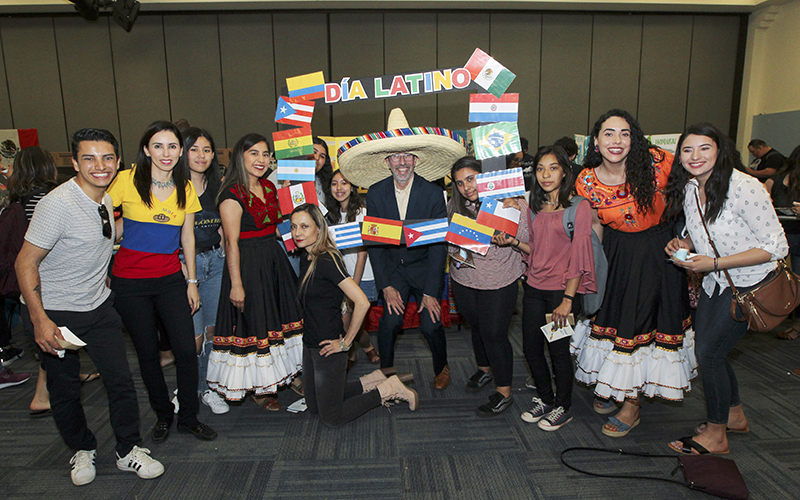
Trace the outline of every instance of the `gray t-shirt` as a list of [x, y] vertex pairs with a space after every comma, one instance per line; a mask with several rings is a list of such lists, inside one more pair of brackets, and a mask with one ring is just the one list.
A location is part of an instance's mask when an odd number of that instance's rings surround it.
[[103, 200], [111, 218], [112, 239], [105, 238], [102, 233], [103, 223], [98, 211], [99, 205], [87, 196], [73, 178], [53, 190], [38, 203], [25, 237], [28, 242], [49, 252], [39, 266], [42, 289], [41, 293], [45, 310], [83, 312], [92, 311], [101, 305], [111, 293], [105, 284], [108, 266], [111, 257], [114, 238], [113, 208], [110, 196], [105, 194]]

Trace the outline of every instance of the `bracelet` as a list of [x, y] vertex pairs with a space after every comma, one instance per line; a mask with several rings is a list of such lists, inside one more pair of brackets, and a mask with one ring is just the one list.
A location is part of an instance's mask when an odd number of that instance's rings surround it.
[[196, 286], [199, 282], [199, 280], [197, 279], [188, 279], [186, 280], [187, 284], [196, 284]]
[[515, 248], [519, 248], [519, 246], [521, 242], [519, 239], [516, 239], [517, 244], [512, 246]]
[[344, 339], [340, 337], [340, 349], [342, 352], [347, 351], [349, 351], [352, 344], [347, 344]]
[[564, 298], [568, 299], [572, 301], [574, 301], [574, 296], [569, 296], [571, 295], [564, 294], [563, 297]]
[[718, 259], [716, 256], [714, 259], [714, 271], [717, 272], [719, 271], [718, 266]]

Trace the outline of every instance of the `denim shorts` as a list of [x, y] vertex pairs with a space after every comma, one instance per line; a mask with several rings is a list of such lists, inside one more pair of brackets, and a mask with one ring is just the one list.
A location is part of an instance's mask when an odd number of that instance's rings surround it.
[[376, 285], [374, 280], [367, 281], [361, 280], [360, 287], [367, 297], [370, 303], [377, 301], [378, 295]]

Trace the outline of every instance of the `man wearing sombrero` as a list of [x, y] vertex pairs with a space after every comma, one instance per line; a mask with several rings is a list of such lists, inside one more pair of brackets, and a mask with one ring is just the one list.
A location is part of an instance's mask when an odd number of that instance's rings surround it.
[[[367, 215], [386, 219], [401, 220], [437, 219], [448, 217], [442, 190], [432, 182], [447, 175], [453, 163], [467, 154], [463, 141], [449, 130], [430, 127], [410, 127], [401, 109], [395, 107], [390, 114], [386, 131], [366, 135], [350, 141], [339, 149], [339, 164], [343, 174], [354, 184], [369, 188], [367, 199]], [[410, 294], [416, 297], [419, 304], [420, 328], [432, 352], [435, 378], [434, 387], [442, 390], [451, 384], [439, 300], [442, 290], [447, 248], [445, 242], [413, 248], [386, 246], [368, 248], [377, 287], [383, 294], [385, 307], [378, 331], [378, 342], [382, 369], [392, 369], [396, 336], [403, 326], [403, 312]]]

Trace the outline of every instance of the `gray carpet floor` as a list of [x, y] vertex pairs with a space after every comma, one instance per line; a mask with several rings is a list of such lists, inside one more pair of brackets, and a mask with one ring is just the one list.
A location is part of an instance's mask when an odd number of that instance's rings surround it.
[[[73, 487], [69, 477], [71, 453], [61, 439], [51, 418], [30, 419], [27, 412], [36, 380], [0, 391], [0, 496], [5, 499], [258, 499], [371, 499], [383, 498], [426, 499], [704, 499], [708, 495], [663, 482], [594, 478], [571, 471], [560, 463], [561, 450], [574, 446], [614, 448], [670, 455], [666, 442], [692, 433], [694, 426], [706, 419], [702, 385], [698, 378], [683, 403], [644, 400], [641, 424], [624, 438], [612, 439], [600, 433], [604, 418], [591, 410], [592, 391], [576, 385], [573, 402], [574, 421], [555, 432], [545, 432], [519, 419], [536, 393], [524, 387], [528, 372], [521, 354], [520, 316], [515, 316], [510, 333], [515, 352], [514, 405], [496, 418], [479, 418], [473, 410], [493, 392], [489, 385], [476, 395], [465, 392], [464, 384], [475, 370], [468, 330], [452, 328], [447, 331], [448, 351], [453, 384], [444, 391], [433, 390], [431, 356], [421, 335], [413, 329], [400, 336], [396, 349], [396, 369], [414, 372], [421, 405], [415, 413], [405, 405], [378, 408], [340, 429], [327, 429], [314, 414], [265, 411], [249, 401], [231, 407], [229, 414], [215, 415], [201, 403], [200, 419], [218, 430], [219, 439], [208, 443], [174, 431], [165, 444], [153, 444], [149, 435], [156, 418], [149, 407], [131, 344], [127, 351], [139, 396], [143, 444], [167, 467], [163, 477], [146, 481], [115, 468], [113, 435], [109, 424], [105, 391], [100, 381], [84, 385], [83, 402], [89, 424], [98, 437], [97, 479], [87, 487]], [[730, 436], [730, 458], [735, 460], [754, 499], [800, 499], [800, 377], [789, 373], [800, 366], [800, 341], [780, 341], [771, 334], [749, 333], [729, 356], [739, 379], [751, 433]], [[677, 461], [651, 459], [576, 455], [574, 462], [597, 472], [669, 476]], [[17, 372], [35, 372], [36, 364], [29, 354], [11, 366]], [[362, 355], [349, 377], [356, 377], [374, 369]], [[291, 390], [279, 392], [284, 408], [299, 398]], [[171, 387], [175, 387], [174, 367], [165, 372]], [[25, 345], [21, 334], [14, 334], [18, 344]]]

